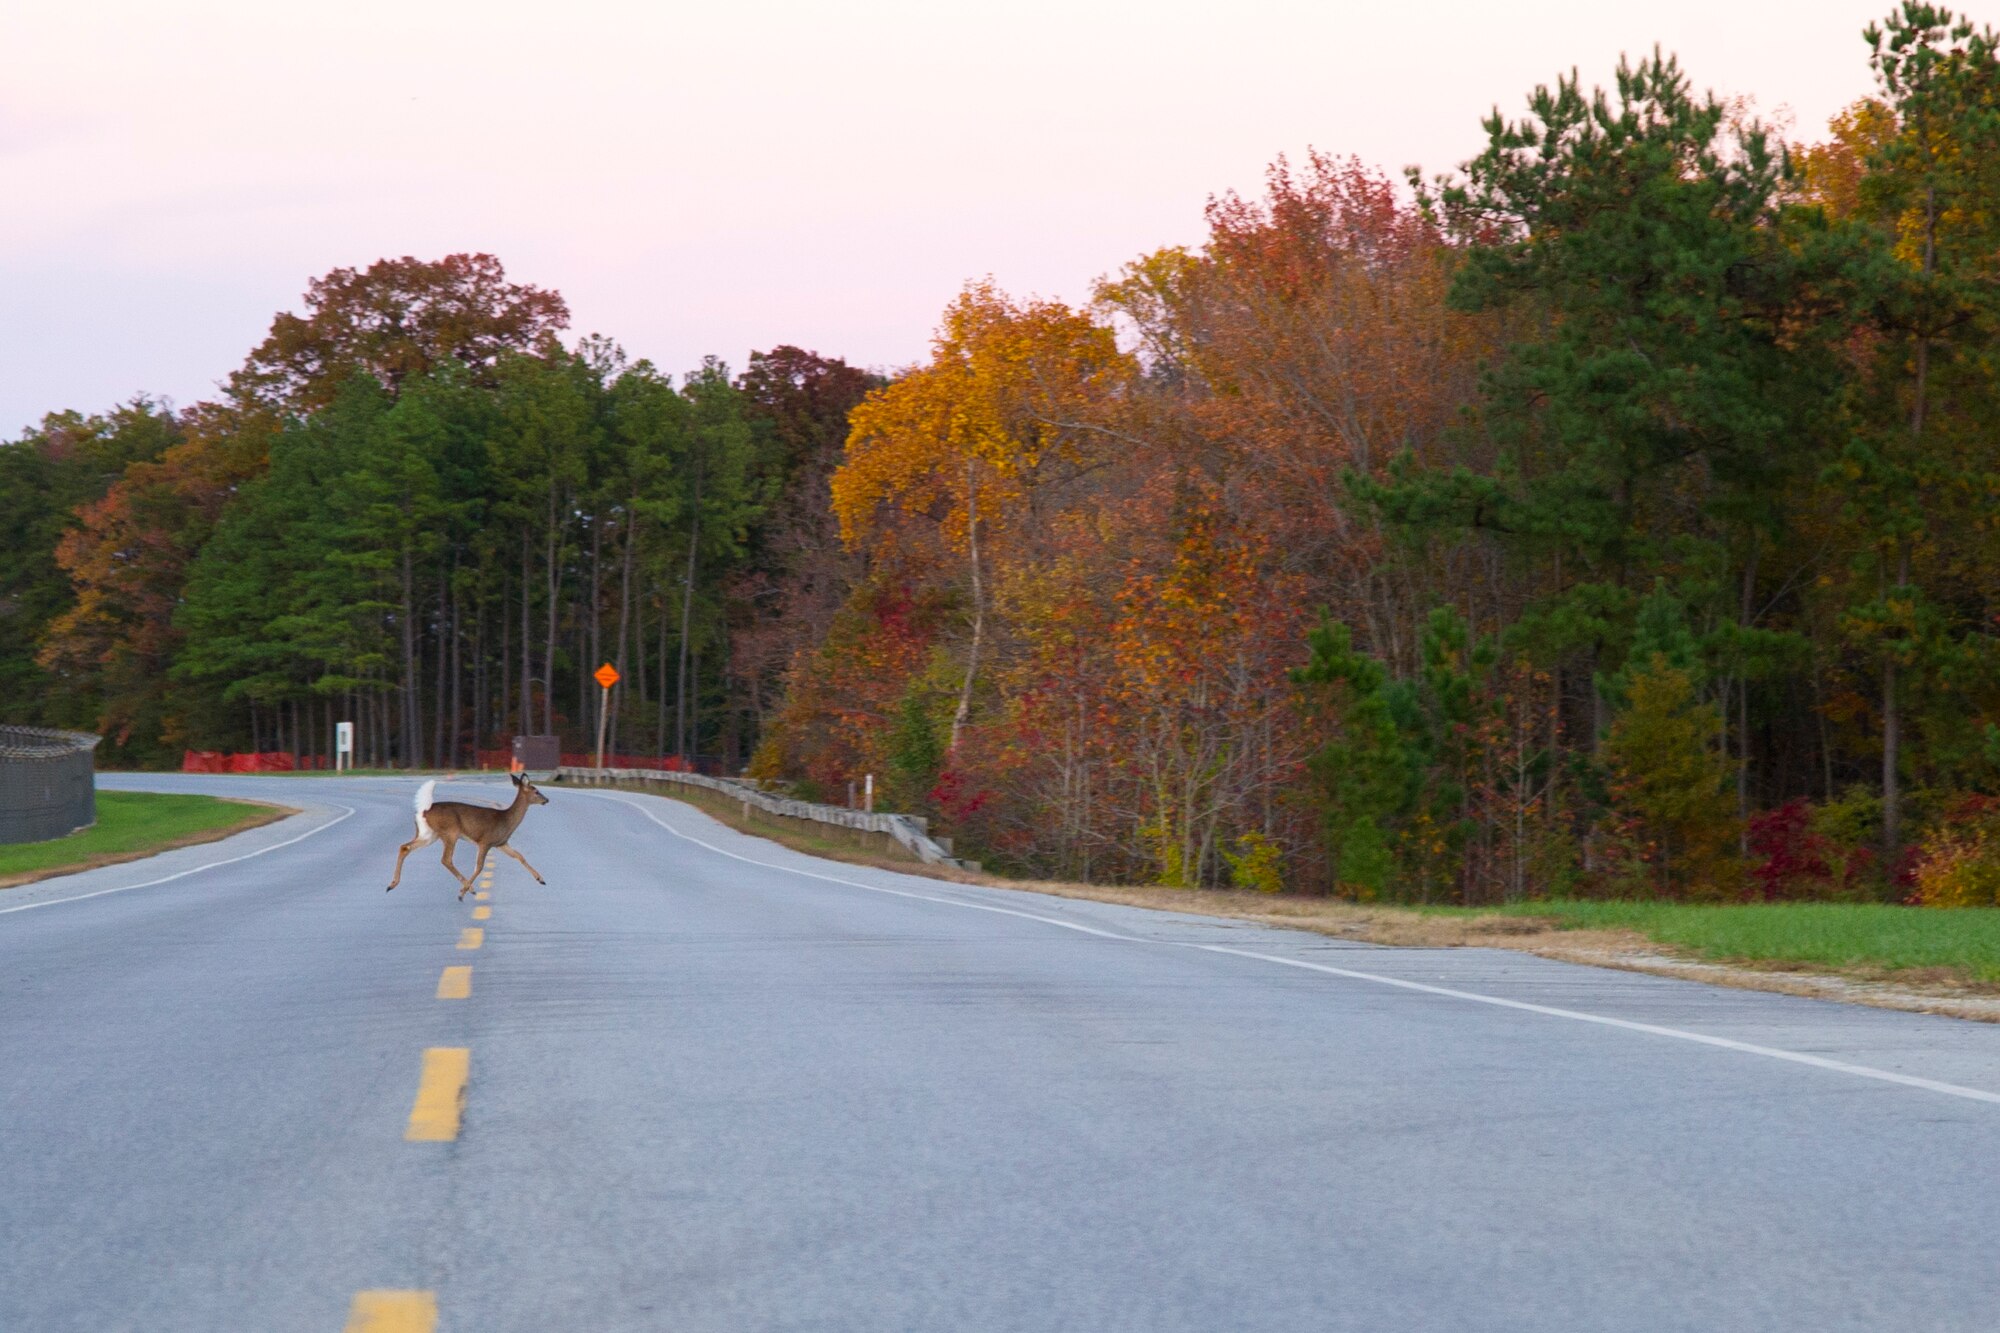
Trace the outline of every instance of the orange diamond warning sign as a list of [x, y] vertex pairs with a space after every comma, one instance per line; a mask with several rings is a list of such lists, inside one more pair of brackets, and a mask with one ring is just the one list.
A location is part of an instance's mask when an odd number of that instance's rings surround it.
[[594, 674], [594, 679], [604, 688], [608, 690], [620, 680], [620, 673], [608, 662], [602, 665]]

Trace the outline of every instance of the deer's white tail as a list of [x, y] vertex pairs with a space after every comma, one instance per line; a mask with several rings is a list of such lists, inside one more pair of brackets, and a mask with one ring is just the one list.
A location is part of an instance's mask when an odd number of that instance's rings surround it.
[[433, 832], [424, 819], [425, 812], [432, 806], [434, 798], [435, 780], [426, 780], [417, 790], [414, 800], [416, 831], [418, 839], [427, 842], [433, 836]]

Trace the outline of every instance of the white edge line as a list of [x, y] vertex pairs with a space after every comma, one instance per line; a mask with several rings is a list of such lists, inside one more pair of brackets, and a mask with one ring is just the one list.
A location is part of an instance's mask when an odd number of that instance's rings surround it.
[[293, 838], [235, 857], [207, 863], [167, 876], [151, 880], [0, 909], [1, 915], [47, 907], [167, 883], [209, 870], [251, 859], [294, 844], [331, 828], [356, 813], [355, 808], [329, 803], [332, 808], [345, 812], [337, 817]]
[[1517, 1000], [1220, 945], [1146, 939], [1019, 910], [885, 887], [742, 856], [672, 827], [640, 803], [612, 794], [586, 791], [578, 793], [627, 805], [675, 836], [732, 859], [765, 868], [884, 894], [1030, 920], [1106, 939], [1223, 954], [1457, 1000], [1630, 1031], [1728, 1050], [1991, 1104], [2000, 1104], [2000, 1094], [1964, 1086], [1686, 1030]]
[[2000, 1105], [2000, 1094], [1948, 1083], [1685, 1030], [1483, 994], [1218, 945], [1179, 942], [1180, 947], [1227, 954], [1461, 1000], [1627, 1030], [1711, 1046]]

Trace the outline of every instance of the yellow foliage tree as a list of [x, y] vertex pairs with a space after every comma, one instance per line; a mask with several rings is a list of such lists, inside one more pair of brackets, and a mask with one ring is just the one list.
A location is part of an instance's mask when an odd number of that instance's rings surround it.
[[1659, 890], [1670, 896], [1709, 897], [1733, 895], [1740, 869], [1733, 860], [1738, 824], [1727, 786], [1732, 767], [1721, 743], [1721, 721], [1715, 710], [1698, 698], [1691, 673], [1656, 654], [1649, 667], [1631, 679], [1629, 706], [1613, 725], [1604, 747], [1613, 778], [1614, 805], [1637, 820], [1649, 844]]
[[1864, 98], [1846, 107], [1829, 121], [1827, 141], [1793, 149], [1800, 172], [1801, 193], [1807, 202], [1820, 204], [1833, 219], [1852, 218], [1861, 207], [1861, 190], [1870, 158], [1878, 155], [1900, 130], [1893, 110], [1875, 98]]
[[955, 750], [970, 709], [985, 633], [987, 565], [995, 542], [1003, 542], [1017, 514], [1052, 477], [1079, 468], [1093, 439], [1106, 438], [1102, 406], [1114, 400], [1134, 367], [1107, 327], [1057, 301], [1010, 301], [989, 282], [970, 285], [948, 309], [934, 341], [931, 361], [870, 395], [852, 414], [845, 461], [832, 478], [832, 503], [844, 540], [852, 547], [907, 538], [909, 519], [933, 519], [943, 547], [966, 557], [970, 584], [971, 638], [949, 746]]

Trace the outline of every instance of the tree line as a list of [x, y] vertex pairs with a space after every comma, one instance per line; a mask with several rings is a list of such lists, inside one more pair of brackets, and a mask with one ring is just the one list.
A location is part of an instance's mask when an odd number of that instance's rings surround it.
[[755, 770], [835, 789], [854, 770], [886, 770], [901, 802], [927, 807], [992, 859], [1042, 873], [1479, 902], [1558, 892], [1995, 900], [1991, 795], [2000, 789], [2000, 556], [1994, 514], [2000, 495], [2000, 67], [1992, 34], [1929, 4], [1907, 3], [1862, 35], [1876, 87], [1810, 144], [1787, 144], [1741, 105], [1700, 94], [1670, 55], [1623, 62], [1605, 89], [1566, 76], [1484, 123], [1485, 147], [1455, 171], [1395, 182], [1326, 154], [1272, 166], [1262, 197], [1213, 200], [1206, 243], [1137, 258], [1077, 308], [972, 285], [947, 312], [930, 357], [857, 408], [832, 505], [867, 568], [766, 732]]
[[1996, 902], [2000, 887], [2000, 51], [1992, 32], [1912, 0], [1862, 34], [1874, 90], [1801, 144], [1702, 92], [1666, 53], [1621, 63], [1607, 88], [1566, 76], [1483, 123], [1484, 146], [1454, 171], [1396, 180], [1332, 154], [1274, 163], [1260, 194], [1211, 199], [1204, 242], [1138, 256], [1076, 306], [971, 284], [946, 308], [927, 358], [886, 378], [789, 347], [671, 377], [594, 336], [565, 346], [561, 297], [510, 282], [490, 256], [390, 261], [321, 278], [211, 403], [55, 415], [0, 452], [0, 678], [26, 720], [102, 726], [128, 762], [166, 762], [184, 745], [312, 745], [335, 712], [359, 718], [371, 759], [408, 765], [465, 763], [515, 730], [592, 735], [595, 663], [610, 659], [630, 681], [609, 719], [615, 749], [696, 757], [831, 800], [874, 773], [889, 804], [930, 814], [978, 856], [1022, 873], [1475, 903], [1571, 893]]
[[787, 598], [767, 592], [810, 556], [813, 533], [797, 517], [844, 435], [845, 410], [875, 383], [867, 373], [788, 347], [756, 355], [740, 377], [713, 359], [676, 379], [597, 336], [562, 345], [567, 310], [558, 294], [510, 282], [491, 256], [455, 255], [440, 261], [390, 260], [316, 280], [299, 314], [282, 314], [217, 400], [179, 411], [143, 398], [104, 414], [56, 413], [0, 452], [0, 489], [12, 518], [0, 610], [10, 623], [0, 669], [29, 719], [103, 729], [113, 762], [176, 763], [181, 747], [328, 752], [333, 719], [355, 720], [363, 764], [466, 766], [516, 732], [557, 733], [576, 749], [595, 731], [600, 694], [589, 673], [608, 660], [625, 676], [606, 719], [613, 749], [740, 767], [772, 688], [771, 644], [793, 633]]

